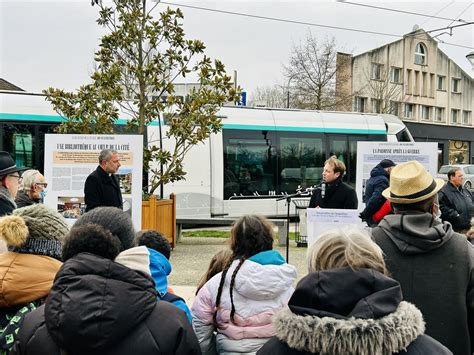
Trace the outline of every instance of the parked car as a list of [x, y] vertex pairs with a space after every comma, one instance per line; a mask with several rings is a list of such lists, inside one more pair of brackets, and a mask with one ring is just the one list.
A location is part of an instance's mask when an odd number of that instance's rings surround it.
[[474, 185], [474, 165], [458, 164], [460, 165], [443, 165], [440, 169], [437, 176], [442, 179], [446, 181], [448, 181], [447, 173], [453, 168], [460, 168], [463, 170], [464, 174], [464, 182], [463, 186], [469, 190], [473, 189]]

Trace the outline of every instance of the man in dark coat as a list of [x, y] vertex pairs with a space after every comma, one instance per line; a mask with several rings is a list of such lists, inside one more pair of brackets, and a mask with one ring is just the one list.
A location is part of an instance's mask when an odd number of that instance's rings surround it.
[[99, 165], [96, 170], [91, 173], [87, 178], [85, 183], [84, 190], [86, 208], [86, 212], [100, 206], [105, 206], [116, 207], [122, 209], [123, 207], [123, 203], [119, 179], [115, 174], [121, 166], [117, 151], [105, 149], [100, 152], [99, 159]]
[[474, 196], [470, 191], [463, 187], [463, 179], [464, 175], [461, 168], [452, 168], [447, 175], [449, 180], [439, 192], [439, 200], [442, 220], [450, 222], [455, 231], [462, 234], [466, 234], [471, 227], [471, 219], [474, 215]]
[[390, 177], [390, 187], [383, 191], [382, 195], [390, 201], [395, 214], [386, 216], [372, 231], [373, 239], [383, 250], [390, 275], [400, 283], [405, 300], [415, 304], [423, 313], [426, 323], [426, 333], [450, 349], [455, 355], [472, 355], [474, 334], [474, 249], [464, 236], [453, 231], [452, 226], [436, 217], [437, 209], [437, 193], [444, 184], [443, 180], [433, 178], [418, 161], [410, 161], [393, 167]]
[[309, 208], [314, 208], [318, 207], [322, 208], [345, 209], [357, 209], [358, 203], [356, 192], [352, 187], [342, 181], [342, 178], [345, 173], [346, 169], [345, 165], [342, 161], [338, 160], [336, 156], [331, 156], [325, 163], [323, 173], [323, 181], [320, 188], [319, 188], [314, 191], [309, 204]]
[[5, 151], [0, 151], [0, 216], [11, 214], [17, 207], [15, 201], [14, 201], [18, 191], [21, 181], [21, 177], [20, 173], [29, 168], [18, 168], [15, 163], [15, 162], [9, 153]]
[[382, 191], [386, 189], [389, 185], [389, 178], [391, 170], [396, 164], [392, 160], [384, 159], [371, 170], [370, 176], [371, 176], [367, 183], [363, 200], [366, 205], [364, 210], [361, 212], [360, 217], [367, 222], [368, 225], [372, 227], [378, 224], [372, 218], [375, 213], [382, 207], [386, 200], [382, 195]]

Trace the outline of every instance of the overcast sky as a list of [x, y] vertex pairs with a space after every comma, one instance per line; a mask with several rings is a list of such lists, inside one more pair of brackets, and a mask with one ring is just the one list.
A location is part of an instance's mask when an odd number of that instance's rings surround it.
[[[87, 82], [92, 68], [93, 54], [97, 46], [102, 31], [96, 23], [98, 7], [92, 7], [89, 0], [57, 0], [53, 1], [37, 0], [0, 0], [0, 77], [5, 79], [28, 91], [37, 92], [50, 86], [72, 90]], [[200, 39], [206, 44], [208, 56], [223, 60], [229, 73], [238, 72], [238, 84], [250, 93], [257, 87], [286, 82], [282, 75], [282, 67], [288, 60], [293, 45], [303, 40], [309, 30], [319, 38], [334, 36], [340, 50], [357, 54], [396, 40], [394, 37], [353, 32], [272, 21], [193, 9], [183, 7], [185, 31], [189, 39]], [[410, 32], [415, 24], [426, 30], [438, 29], [450, 25], [451, 21], [374, 9], [341, 2], [312, 0], [302, 1], [244, 1], [207, 1], [169, 0], [174, 3], [283, 19], [400, 35]], [[379, 1], [365, 2], [354, 0], [354, 2], [449, 18], [461, 18], [467, 21], [473, 21], [474, 6], [472, 1]], [[474, 72], [464, 56], [474, 50], [474, 25], [455, 28], [452, 35], [443, 34], [439, 38], [446, 42], [469, 47], [465, 48], [443, 44], [438, 46], [472, 76]], [[164, 9], [166, 5], [160, 4], [157, 9]]]

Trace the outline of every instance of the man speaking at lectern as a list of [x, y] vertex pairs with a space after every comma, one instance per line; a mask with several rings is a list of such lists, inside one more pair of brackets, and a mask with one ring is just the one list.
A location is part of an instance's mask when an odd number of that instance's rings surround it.
[[342, 181], [346, 168], [345, 164], [335, 156], [332, 156], [325, 161], [324, 169], [322, 174], [323, 180], [320, 188], [318, 188], [314, 191], [309, 204], [309, 208], [314, 208], [318, 207], [322, 208], [343, 209], [357, 209], [358, 205], [358, 200], [355, 190], [350, 186]]

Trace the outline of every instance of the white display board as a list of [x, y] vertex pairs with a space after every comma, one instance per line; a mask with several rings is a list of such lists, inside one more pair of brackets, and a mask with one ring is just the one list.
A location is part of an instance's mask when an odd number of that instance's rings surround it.
[[358, 216], [358, 210], [352, 209], [337, 209], [315, 208], [307, 208], [307, 239], [308, 247], [324, 232], [326, 232], [332, 229], [351, 226], [353, 227], [364, 228], [365, 225]]
[[44, 174], [49, 187], [44, 203], [62, 214], [71, 226], [77, 218], [85, 212], [84, 193], [84, 186], [87, 176], [99, 166], [98, 158], [100, 151], [104, 149], [116, 150], [119, 155], [121, 167], [116, 174], [119, 178], [123, 201], [123, 209], [131, 215], [135, 230], [141, 230], [142, 175], [143, 161], [143, 137], [139, 135], [87, 135], [65, 134], [45, 134], [45, 163]]
[[384, 159], [389, 159], [397, 163], [401, 163], [413, 160], [420, 162], [430, 173], [434, 177], [436, 177], [438, 168], [438, 144], [434, 142], [357, 142], [357, 159], [356, 182], [356, 190], [359, 203], [358, 208], [361, 212], [365, 207], [362, 196], [365, 192], [366, 181], [370, 178], [370, 173], [373, 168]]

